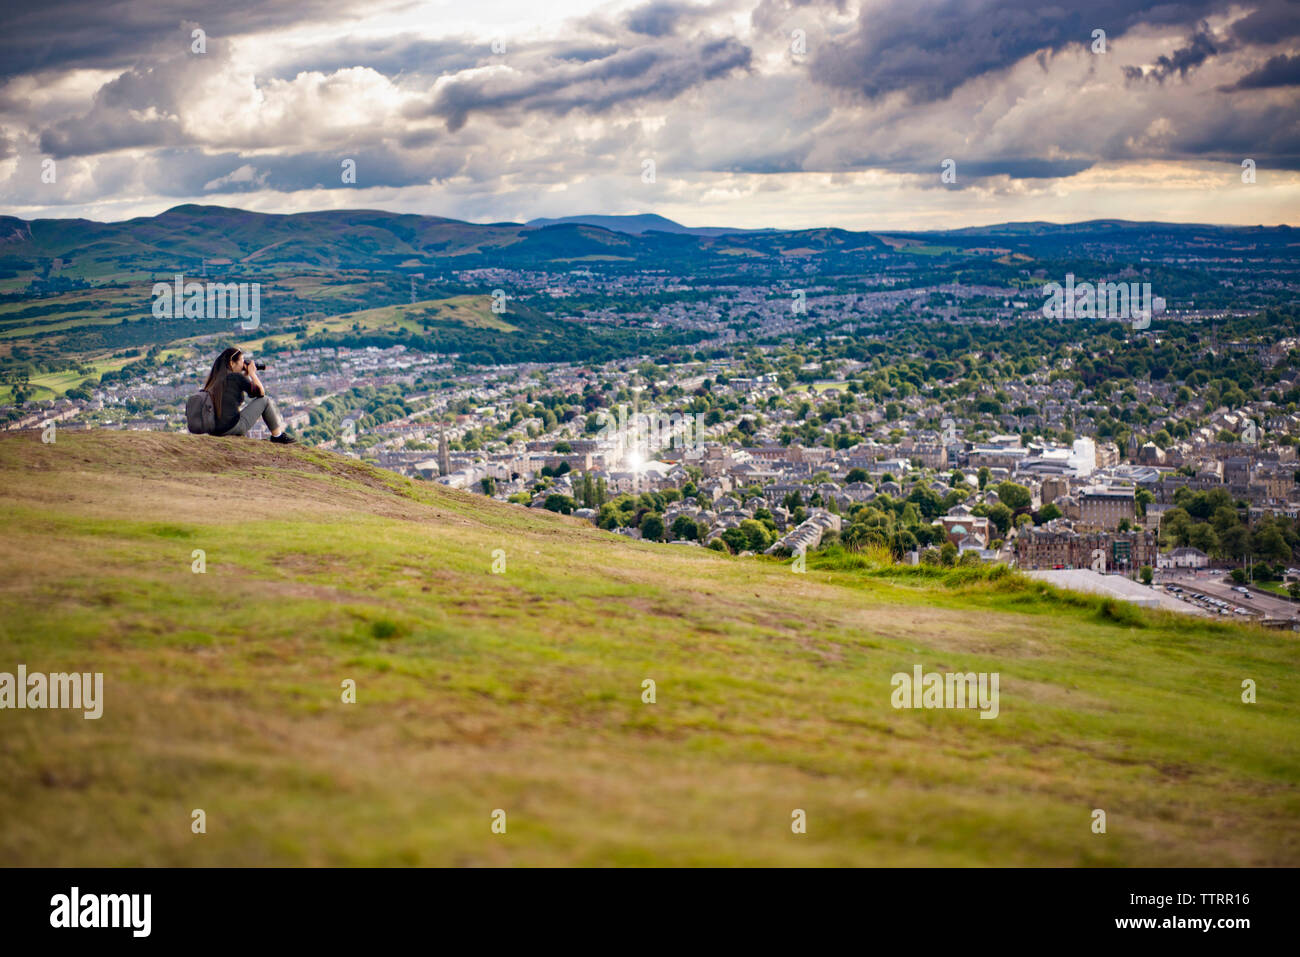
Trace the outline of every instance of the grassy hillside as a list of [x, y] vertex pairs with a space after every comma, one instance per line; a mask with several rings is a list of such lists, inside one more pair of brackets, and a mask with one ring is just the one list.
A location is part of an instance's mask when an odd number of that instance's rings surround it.
[[[1300, 700], [1296, 693], [1297, 638], [1060, 596], [1014, 577], [922, 580], [895, 570], [811, 567], [801, 576], [785, 564], [627, 541], [576, 522], [400, 479], [327, 453], [248, 440], [135, 433], [60, 434], [50, 446], [31, 433], [0, 436], [4, 531], [0, 539], [0, 671], [103, 671], [106, 703], [98, 722], [66, 711], [0, 710], [0, 864], [853, 865], [1299, 865]], [[999, 671], [1001, 716], [981, 721], [976, 711], [893, 710], [889, 676], [918, 664], [935, 671]], [[1258, 682], [1258, 704], [1240, 703], [1242, 678]], [[1108, 834], [1091, 833], [1092, 809], [1107, 810]], [[807, 834], [790, 833], [793, 809], [807, 811]], [[190, 833], [194, 808], [207, 812], [207, 834]], [[657, 704], [642, 704], [643, 679], [657, 681]], [[343, 680], [356, 680], [357, 704], [340, 702]], [[493, 810], [507, 811], [507, 833], [491, 833]], [[206, 573], [192, 573], [192, 550], [206, 551]], [[495, 549], [505, 550], [505, 574], [490, 573]]]
[[461, 325], [473, 328], [489, 329], [501, 332], [517, 332], [517, 328], [502, 320], [492, 310], [492, 299], [490, 295], [461, 296], [380, 307], [341, 314], [307, 326], [308, 333], [344, 330], [356, 327], [368, 329], [421, 331], [420, 320]]

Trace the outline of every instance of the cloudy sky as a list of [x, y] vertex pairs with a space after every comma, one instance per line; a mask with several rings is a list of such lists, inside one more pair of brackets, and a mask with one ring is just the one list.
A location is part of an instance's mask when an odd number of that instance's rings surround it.
[[[119, 220], [193, 201], [277, 212], [346, 207], [425, 213], [485, 222], [587, 213], [657, 212], [690, 225], [938, 229], [1016, 220], [1073, 221], [1103, 217], [1248, 224], [1300, 223], [1300, 0], [1137, 2], [1126, 0], [634, 0], [628, 3], [575, 0], [38, 0], [0, 12], [0, 212], [27, 218], [51, 216]], [[1255, 183], [1243, 183], [1243, 160], [1254, 161]], [[355, 183], [343, 182], [348, 159], [355, 165]]]

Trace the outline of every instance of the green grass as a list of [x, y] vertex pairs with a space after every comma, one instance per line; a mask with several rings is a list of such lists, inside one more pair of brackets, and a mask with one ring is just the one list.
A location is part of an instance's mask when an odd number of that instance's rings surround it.
[[803, 392], [810, 391], [821, 393], [829, 391], [837, 391], [842, 392], [846, 390], [849, 385], [845, 382], [827, 381], [819, 381], [809, 384], [799, 384], [792, 386], [791, 391]]
[[[32, 399], [41, 400], [61, 397], [69, 390], [79, 385], [84, 381], [102, 376], [106, 372], [119, 369], [138, 358], [110, 358], [104, 357], [83, 362], [93, 371], [84, 373], [71, 370], [34, 376], [27, 382]], [[0, 386], [0, 403], [12, 400], [13, 386]], [[160, 358], [165, 359], [184, 350], [163, 350], [160, 354]]]
[[[784, 562], [632, 542], [572, 520], [405, 480], [329, 453], [240, 439], [111, 432], [62, 434], [48, 446], [34, 432], [1, 436], [0, 671], [103, 671], [106, 701], [100, 721], [63, 711], [0, 710], [0, 865], [267, 864], [612, 865], [1297, 865], [1300, 752], [1296, 638], [1254, 627], [1190, 619], [1062, 592], [1004, 571], [901, 569], [861, 555], [810, 556], [803, 575]], [[1000, 674], [1000, 717], [982, 721], [975, 711], [893, 709], [890, 678], [920, 663], [927, 671], [988, 671]], [[790, 833], [793, 809], [807, 811], [808, 834]], [[1108, 833], [1091, 833], [1092, 809], [1107, 810]], [[192, 809], [206, 810], [207, 834], [190, 833]], [[507, 834], [490, 832], [494, 809], [507, 811]], [[1244, 678], [1257, 682], [1257, 704], [1241, 703]], [[656, 703], [642, 703], [643, 680], [656, 681]], [[356, 681], [356, 704], [340, 700], [344, 681]], [[496, 549], [506, 552], [505, 574], [490, 573]]]
[[517, 328], [503, 320], [491, 310], [492, 297], [484, 295], [475, 296], [466, 295], [443, 299], [418, 301], [414, 303], [385, 306], [341, 314], [324, 320], [308, 323], [308, 333], [313, 335], [319, 332], [349, 330], [356, 324], [365, 329], [401, 330], [417, 334], [421, 332], [419, 317], [427, 311], [434, 321], [458, 323], [467, 327], [493, 329], [504, 332], [517, 332]]
[[1264, 591], [1285, 599], [1290, 599], [1290, 593], [1282, 583], [1273, 581], [1267, 582], [1254, 581], [1249, 583], [1249, 587], [1255, 590]]

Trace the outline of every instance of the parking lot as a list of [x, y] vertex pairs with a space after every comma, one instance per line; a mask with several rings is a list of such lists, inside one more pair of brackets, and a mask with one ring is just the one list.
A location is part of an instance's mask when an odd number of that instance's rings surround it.
[[1300, 620], [1300, 606], [1286, 599], [1264, 592], [1253, 586], [1236, 586], [1220, 571], [1203, 570], [1199, 572], [1187, 571], [1163, 571], [1157, 574], [1156, 584], [1170, 595], [1213, 615], [1243, 619], [1285, 619]]

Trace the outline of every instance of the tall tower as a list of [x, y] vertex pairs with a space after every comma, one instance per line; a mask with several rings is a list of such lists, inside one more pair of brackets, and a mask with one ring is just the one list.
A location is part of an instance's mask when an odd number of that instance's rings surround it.
[[445, 434], [445, 424], [440, 420], [439, 423], [439, 443], [438, 454], [439, 468], [440, 476], [444, 477], [450, 473], [450, 462], [448, 445]]

